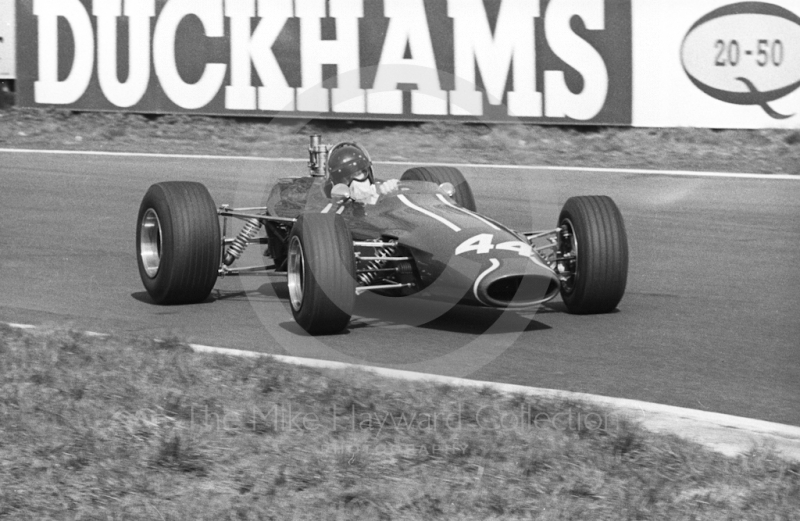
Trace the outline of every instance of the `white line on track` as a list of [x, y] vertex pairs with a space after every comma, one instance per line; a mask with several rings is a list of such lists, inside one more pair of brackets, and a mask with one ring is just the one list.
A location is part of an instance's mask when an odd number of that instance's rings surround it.
[[18, 329], [35, 329], [36, 327], [35, 325], [23, 324], [11, 323], [6, 324], [10, 327]]
[[[422, 164], [430, 166], [440, 166], [466, 168], [488, 168], [510, 170], [532, 170], [566, 172], [583, 172], [612, 174], [635, 175], [676, 176], [734, 178], [800, 181], [800, 175], [786, 174], [769, 174], [691, 171], [679, 170], [658, 170], [646, 169], [567, 166], [488, 164], [462, 163], [443, 163], [420, 161], [416, 162], [396, 161], [375, 161], [374, 164], [401, 166], [418, 166]], [[308, 159], [294, 158], [274, 158], [250, 156], [228, 156], [184, 154], [170, 154], [94, 151], [16, 149], [0, 148], [0, 153], [71, 155], [155, 158], [191, 159], [214, 160], [230, 160], [305, 163]]]
[[96, 151], [62, 150], [11, 149], [4, 148], [0, 148], [0, 153], [22, 153], [53, 155], [78, 155], [99, 156], [122, 157], [160, 158], [189, 159], [218, 160], [241, 160], [275, 162], [307, 162], [307, 159], [289, 158], [273, 158], [254, 156], [231, 156], [187, 154], [148, 153], [126, 152]]

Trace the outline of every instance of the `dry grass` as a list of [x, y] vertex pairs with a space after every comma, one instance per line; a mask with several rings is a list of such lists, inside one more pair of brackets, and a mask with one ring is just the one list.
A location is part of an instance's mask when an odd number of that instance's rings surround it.
[[115, 338], [88, 338], [72, 331], [27, 332], [0, 325], [0, 519], [528, 519], [797, 519], [800, 511], [800, 467], [762, 449], [740, 458], [727, 458], [673, 437], [655, 437], [609, 411], [596, 410], [574, 403], [555, 403], [450, 387], [387, 381], [362, 373], [323, 372], [283, 365], [269, 359], [254, 360], [195, 354], [175, 338], [160, 342]]
[[308, 133], [320, 132], [328, 143], [352, 138], [364, 144], [378, 160], [400, 160], [416, 162], [501, 163], [536, 165], [602, 166], [609, 167], [800, 174], [800, 132], [793, 130], [760, 130], [658, 129], [553, 127], [511, 124], [505, 125], [463, 124], [451, 122], [411, 123], [329, 122], [319, 121], [216, 118], [182, 115], [148, 116], [112, 113], [75, 113], [67, 111], [7, 108], [0, 111], [0, 147], [208, 154], [303, 158]]

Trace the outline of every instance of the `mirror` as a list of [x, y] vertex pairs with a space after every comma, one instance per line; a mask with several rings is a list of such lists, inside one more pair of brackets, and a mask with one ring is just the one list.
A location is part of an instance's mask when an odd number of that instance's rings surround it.
[[337, 184], [331, 188], [331, 198], [335, 200], [338, 203], [340, 203], [347, 199], [349, 199], [351, 195], [350, 190], [348, 186], [344, 184]]
[[454, 185], [448, 182], [446, 182], [439, 185], [439, 190], [446, 195], [450, 197], [452, 197], [455, 193], [455, 189]]

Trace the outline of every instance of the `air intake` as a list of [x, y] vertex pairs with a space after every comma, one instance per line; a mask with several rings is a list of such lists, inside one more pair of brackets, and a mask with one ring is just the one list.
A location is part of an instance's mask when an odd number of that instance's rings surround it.
[[541, 303], [553, 298], [559, 289], [559, 282], [555, 277], [532, 274], [518, 275], [504, 277], [496, 279], [490, 283], [486, 291], [487, 300], [492, 304], [501, 307], [524, 307]]

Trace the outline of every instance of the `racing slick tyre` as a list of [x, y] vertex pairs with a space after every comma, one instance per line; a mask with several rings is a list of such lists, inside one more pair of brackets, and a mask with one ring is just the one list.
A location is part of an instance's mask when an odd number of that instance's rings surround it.
[[311, 335], [322, 335], [340, 333], [349, 323], [355, 303], [356, 290], [354, 249], [351, 235], [343, 218], [336, 214], [308, 213], [299, 216], [289, 236], [288, 248], [287, 280], [292, 313], [297, 323]]
[[409, 181], [416, 180], [433, 182], [437, 184], [441, 184], [447, 182], [452, 184], [455, 188], [455, 194], [452, 196], [456, 203], [465, 208], [472, 211], [476, 211], [476, 203], [470, 186], [462, 174], [457, 168], [449, 167], [418, 167], [407, 170], [401, 177], [401, 181]]
[[558, 260], [557, 270], [562, 277], [560, 293], [569, 313], [582, 314], [607, 313], [615, 310], [625, 291], [628, 268], [628, 251], [627, 236], [622, 215], [613, 200], [606, 196], [580, 196], [567, 199], [558, 219]]
[[220, 265], [221, 245], [219, 220], [214, 202], [205, 186], [195, 182], [163, 182], [152, 185], [145, 194], [138, 213], [136, 237], [138, 269], [143, 283], [150, 297], [158, 304], [187, 304], [201, 302], [208, 297], [216, 282]]

